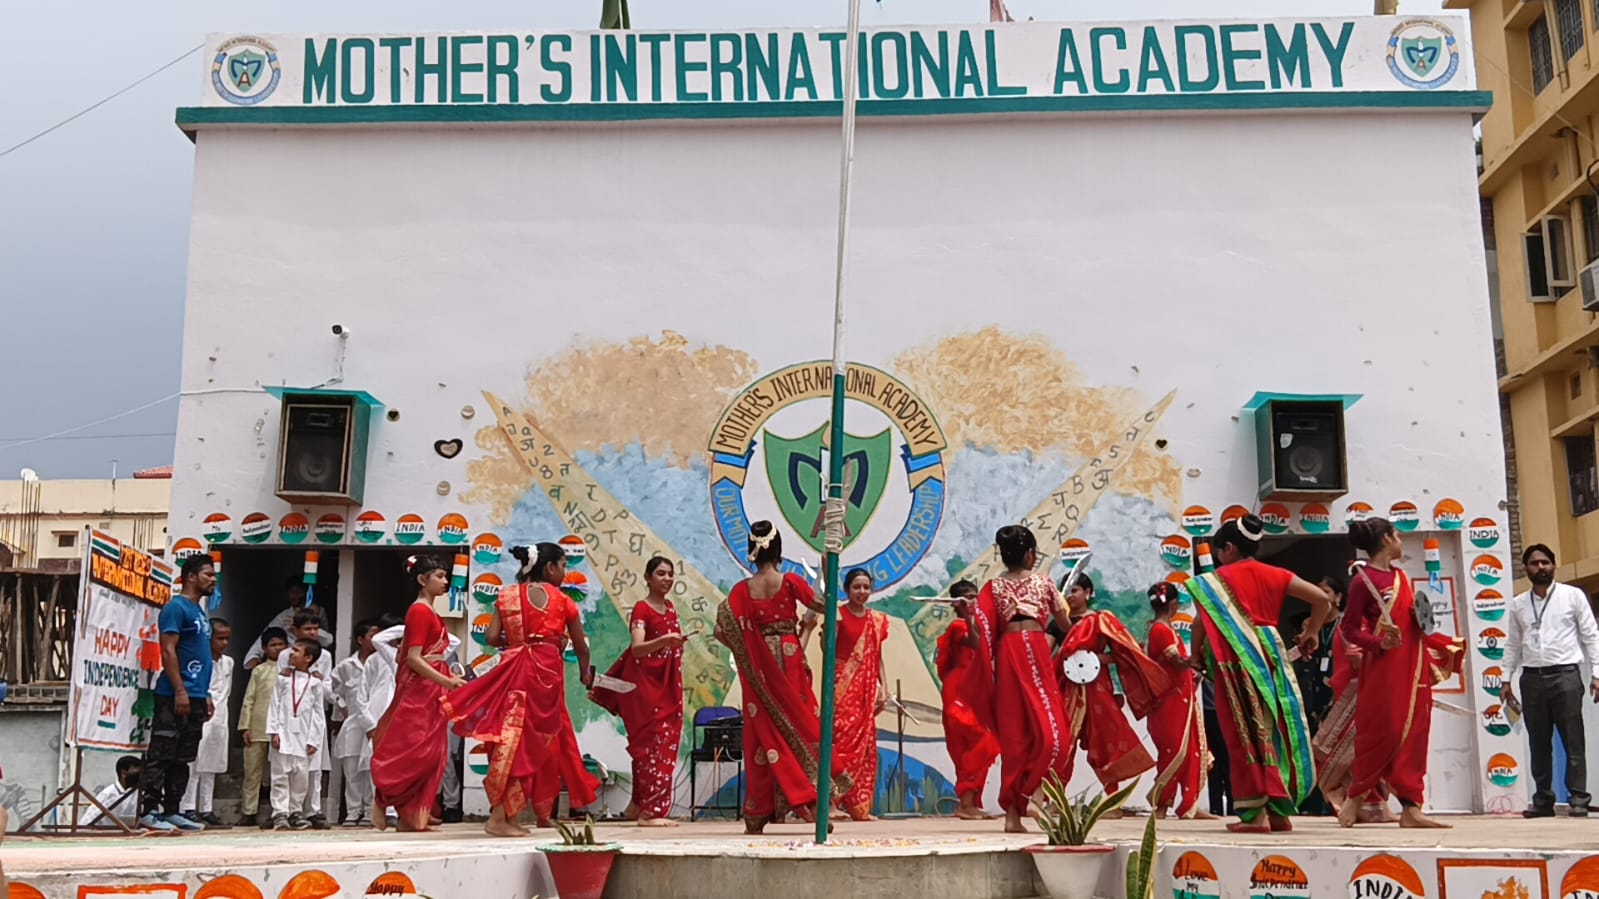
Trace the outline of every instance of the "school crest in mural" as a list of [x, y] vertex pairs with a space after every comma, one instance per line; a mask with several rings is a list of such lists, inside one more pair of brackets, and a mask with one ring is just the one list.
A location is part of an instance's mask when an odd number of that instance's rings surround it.
[[[745, 552], [750, 521], [766, 518], [778, 522], [785, 532], [787, 557], [793, 562], [819, 559], [824, 541], [825, 478], [832, 450], [827, 441], [832, 373], [828, 361], [797, 364], [764, 376], [740, 391], [726, 407], [710, 438], [710, 499], [719, 534], [732, 555], [748, 568]], [[847, 370], [844, 455], [845, 565], [868, 568], [880, 590], [902, 580], [925, 555], [937, 532], [945, 506], [944, 434], [933, 411], [900, 380], [876, 368], [852, 364]]]

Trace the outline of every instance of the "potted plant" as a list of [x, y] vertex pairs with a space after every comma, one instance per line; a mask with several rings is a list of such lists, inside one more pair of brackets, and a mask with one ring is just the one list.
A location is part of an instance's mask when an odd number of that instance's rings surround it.
[[1130, 853], [1126, 870], [1126, 899], [1154, 899], [1154, 865], [1157, 852], [1155, 815], [1151, 814], [1147, 820], [1140, 847]]
[[1032, 855], [1038, 872], [1051, 899], [1093, 899], [1106, 861], [1114, 850], [1111, 845], [1087, 843], [1087, 839], [1094, 825], [1108, 812], [1119, 807], [1129, 798], [1136, 787], [1136, 782], [1109, 796], [1101, 794], [1090, 800], [1086, 792], [1073, 800], [1066, 795], [1065, 786], [1056, 776], [1042, 785], [1047, 801], [1035, 818], [1047, 838], [1047, 845], [1027, 847], [1026, 851]]
[[600, 899], [618, 850], [614, 843], [598, 844], [595, 837], [593, 817], [589, 815], [580, 829], [557, 821], [562, 843], [539, 846], [546, 856], [557, 891], [561, 899]]

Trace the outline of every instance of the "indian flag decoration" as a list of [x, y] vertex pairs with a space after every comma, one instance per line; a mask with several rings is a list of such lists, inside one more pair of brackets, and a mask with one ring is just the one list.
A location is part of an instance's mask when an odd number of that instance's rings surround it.
[[310, 534], [310, 523], [308, 517], [299, 513], [289, 513], [281, 518], [278, 525], [279, 539], [286, 544], [295, 545], [303, 543]]
[[1498, 666], [1489, 666], [1483, 670], [1481, 677], [1481, 686], [1484, 692], [1496, 700], [1500, 695], [1504, 683], [1503, 670]]
[[344, 542], [346, 531], [346, 519], [342, 515], [335, 513], [328, 513], [320, 516], [315, 523], [315, 537], [318, 542], [325, 545], [334, 545]]
[[[1171, 626], [1186, 646], [1191, 644], [1193, 617], [1190, 611], [1179, 611], [1173, 617]], [[1184, 605], [1184, 610], [1192, 607]]]
[[209, 552], [213, 564], [214, 582], [213, 590], [207, 602], [208, 610], [213, 612], [221, 607], [223, 596], [223, 566], [222, 552], [218, 549], [214, 549]]
[[1205, 536], [1211, 533], [1215, 525], [1214, 516], [1208, 508], [1198, 505], [1193, 505], [1184, 510], [1181, 521], [1182, 528], [1191, 536]]
[[490, 605], [495, 603], [503, 584], [499, 576], [491, 572], [486, 572], [479, 575], [472, 583], [472, 598], [481, 604]]
[[1513, 786], [1518, 778], [1519, 770], [1519, 764], [1513, 756], [1503, 753], [1497, 753], [1491, 756], [1487, 764], [1487, 773], [1490, 781], [1497, 786], [1504, 787]]
[[308, 607], [314, 602], [313, 595], [317, 579], [320, 555], [318, 550], [306, 550], [303, 565], [303, 581], [306, 586], [306, 597], [305, 602]]
[[1173, 865], [1171, 880], [1173, 895], [1189, 899], [1220, 899], [1221, 893], [1218, 875], [1214, 866], [1202, 853], [1195, 851], [1186, 851], [1181, 854]]
[[1235, 504], [1227, 507], [1222, 513], [1220, 517], [1220, 523], [1224, 524], [1241, 519], [1250, 513], [1246, 507]]
[[591, 581], [584, 572], [568, 570], [562, 585], [562, 590], [576, 603], [583, 604], [590, 598], [592, 591]]
[[1320, 534], [1327, 533], [1330, 529], [1330, 511], [1326, 505], [1319, 503], [1309, 503], [1301, 507], [1300, 514], [1300, 525], [1302, 530], [1309, 534]]
[[454, 557], [450, 584], [449, 605], [449, 612], [452, 617], [457, 617], [465, 613], [467, 580], [469, 569], [469, 556], [464, 553], [457, 553]]
[[473, 641], [480, 646], [487, 647], [487, 631], [491, 624], [493, 618], [492, 614], [482, 613], [472, 618], [470, 626], [470, 636]]
[[345, 899], [348, 895], [333, 876], [319, 870], [308, 870], [295, 875], [287, 881], [278, 895], [278, 899]]
[[232, 520], [228, 515], [219, 512], [208, 515], [203, 522], [203, 537], [209, 544], [225, 543], [232, 535]]
[[420, 515], [412, 514], [403, 514], [396, 520], [394, 539], [399, 543], [405, 545], [414, 545], [422, 541], [426, 534], [426, 524]]
[[1461, 529], [1464, 523], [1464, 509], [1461, 503], [1451, 498], [1446, 498], [1439, 501], [1434, 507], [1434, 520], [1436, 525], [1440, 530], [1451, 531]]
[[1501, 538], [1501, 532], [1496, 521], [1490, 518], [1480, 517], [1472, 520], [1467, 530], [1467, 539], [1475, 547], [1479, 549], [1489, 549], [1497, 545]]
[[1262, 505], [1259, 515], [1268, 534], [1279, 535], [1286, 533], [1289, 529], [1291, 524], [1291, 518], [1289, 510], [1283, 503], [1271, 502]]
[[[395, 871], [382, 873], [370, 883], [363, 894], [366, 899], [417, 899], [421, 899], [416, 886], [406, 874]], [[487, 766], [485, 754], [484, 759], [485, 774]]]
[[480, 776], [486, 776], [490, 768], [489, 749], [487, 744], [474, 741], [474, 745], [466, 752], [466, 762], [472, 772]]
[[1409, 864], [1394, 855], [1382, 854], [1363, 860], [1352, 872], [1348, 893], [1352, 897], [1381, 897], [1385, 899], [1425, 899], [1426, 892], [1421, 878]]
[[1397, 530], [1407, 533], [1415, 531], [1419, 527], [1420, 521], [1419, 509], [1413, 502], [1402, 500], [1393, 504], [1389, 510], [1389, 519]]
[[1470, 570], [1472, 578], [1479, 584], [1485, 586], [1495, 586], [1503, 579], [1503, 566], [1499, 559], [1491, 555], [1480, 555], [1473, 560]]
[[1311, 896], [1310, 884], [1304, 871], [1296, 862], [1282, 855], [1268, 855], [1256, 864], [1250, 875], [1249, 893], [1250, 899], [1294, 899]]
[[1599, 856], [1590, 856], [1579, 861], [1568, 870], [1561, 881], [1560, 899], [1596, 899], [1599, 895]]
[[1485, 707], [1482, 713], [1485, 730], [1493, 736], [1507, 736], [1511, 731], [1511, 724], [1502, 705], [1497, 703]]
[[1190, 580], [1190, 575], [1182, 570], [1168, 574], [1164, 579], [1166, 582], [1171, 583], [1181, 588]]
[[1474, 597], [1472, 605], [1474, 614], [1482, 620], [1492, 622], [1502, 620], [1506, 610], [1506, 599], [1499, 591], [1492, 589], [1484, 589]]
[[245, 542], [251, 544], [262, 544], [271, 537], [273, 525], [271, 518], [264, 513], [254, 512], [244, 516], [240, 524], [240, 535]]
[[174, 566], [180, 568], [189, 557], [206, 552], [200, 541], [191, 537], [179, 538], [172, 546], [171, 553]]
[[565, 553], [568, 569], [580, 566], [586, 557], [587, 547], [583, 539], [576, 535], [568, 535], [557, 541]]
[[1200, 574], [1208, 573], [1213, 570], [1214, 565], [1210, 543], [1202, 540], [1198, 542], [1196, 551], [1198, 555], [1198, 570]]
[[1479, 653], [1486, 659], [1497, 661], [1503, 658], [1507, 636], [1505, 632], [1496, 627], [1488, 627], [1478, 634], [1475, 642]]
[[1426, 538], [1424, 542], [1424, 563], [1430, 589], [1436, 593], [1442, 593], [1441, 566], [1441, 548], [1439, 540], [1435, 538]]
[[383, 515], [375, 511], [364, 511], [356, 517], [355, 532], [357, 540], [364, 544], [374, 544], [380, 541], [387, 533], [387, 522]]
[[504, 547], [502, 539], [494, 533], [483, 533], [474, 538], [471, 543], [474, 561], [481, 566], [491, 566], [498, 565], [502, 560]]
[[1364, 521], [1371, 517], [1373, 510], [1372, 506], [1364, 502], [1358, 501], [1354, 501], [1347, 507], [1344, 518], [1346, 526], [1357, 521]]
[[1069, 567], [1090, 553], [1090, 546], [1087, 541], [1079, 538], [1072, 538], [1065, 541], [1060, 548], [1060, 560]]
[[1192, 558], [1192, 547], [1188, 537], [1179, 534], [1166, 537], [1161, 543], [1160, 552], [1162, 560], [1169, 566], [1175, 569], [1183, 569], [1188, 567]]
[[456, 513], [449, 513], [440, 518], [437, 526], [438, 536], [441, 542], [446, 545], [453, 546], [460, 545], [466, 542], [470, 525], [463, 515]]

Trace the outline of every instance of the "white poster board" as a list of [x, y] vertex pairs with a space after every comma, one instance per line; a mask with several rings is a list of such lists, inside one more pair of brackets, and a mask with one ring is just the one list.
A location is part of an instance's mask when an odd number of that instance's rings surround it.
[[169, 565], [98, 531], [89, 529], [82, 572], [71, 681], [69, 743], [75, 747], [137, 752], [147, 746], [153, 710], [152, 685], [161, 667], [158, 626], [159, 611], [171, 598], [173, 573]]

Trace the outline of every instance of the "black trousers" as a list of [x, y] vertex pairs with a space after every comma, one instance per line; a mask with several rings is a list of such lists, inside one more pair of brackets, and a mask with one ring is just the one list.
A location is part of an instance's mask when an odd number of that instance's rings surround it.
[[1230, 778], [1229, 757], [1223, 738], [1217, 712], [1214, 708], [1205, 708], [1204, 715], [1207, 747], [1213, 755], [1214, 763], [1208, 775], [1208, 797], [1211, 814], [1224, 816], [1233, 814]]
[[1567, 758], [1565, 783], [1570, 794], [1569, 803], [1572, 808], [1588, 808], [1591, 798], [1586, 788], [1585, 741], [1582, 706], [1586, 693], [1578, 665], [1567, 665], [1542, 668], [1524, 668], [1520, 677], [1521, 699], [1530, 745], [1530, 766], [1536, 789], [1533, 798], [1534, 807], [1551, 809], [1556, 801], [1551, 787], [1553, 754], [1552, 733], [1558, 730]]
[[176, 714], [174, 697], [156, 696], [151, 741], [145, 753], [141, 787], [140, 814], [176, 815], [190, 777], [189, 765], [196, 760], [203, 726], [209, 717], [207, 698], [190, 698], [188, 716], [181, 718]]

